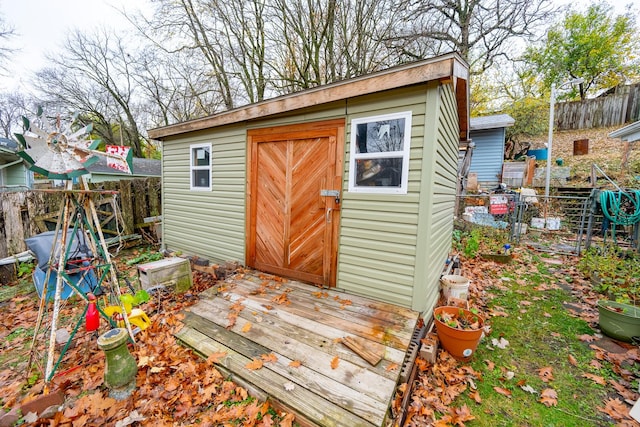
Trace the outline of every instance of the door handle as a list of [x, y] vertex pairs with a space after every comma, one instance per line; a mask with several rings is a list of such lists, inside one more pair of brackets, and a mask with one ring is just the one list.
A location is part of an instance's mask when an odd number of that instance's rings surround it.
[[326, 212], [326, 221], [327, 223], [331, 223], [331, 214], [333, 210], [332, 208], [328, 208]]

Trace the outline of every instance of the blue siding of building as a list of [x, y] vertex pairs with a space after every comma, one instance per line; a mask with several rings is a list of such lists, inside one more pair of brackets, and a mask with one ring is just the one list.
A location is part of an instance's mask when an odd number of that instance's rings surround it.
[[495, 129], [479, 130], [470, 132], [471, 139], [475, 144], [470, 168], [470, 172], [477, 173], [479, 183], [484, 187], [498, 185], [502, 169], [504, 154], [505, 128], [497, 128]]

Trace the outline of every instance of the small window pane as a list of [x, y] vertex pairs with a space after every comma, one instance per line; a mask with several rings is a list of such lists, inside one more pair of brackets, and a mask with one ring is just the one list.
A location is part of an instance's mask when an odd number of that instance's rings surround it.
[[203, 187], [208, 188], [210, 185], [210, 173], [209, 169], [202, 169], [200, 170], [192, 170], [192, 181], [194, 187]]
[[193, 166], [208, 166], [210, 163], [210, 155], [208, 147], [199, 147], [193, 149], [193, 157], [192, 155], [193, 162]]
[[387, 152], [404, 151], [405, 125], [405, 118], [396, 118], [398, 119], [384, 120], [357, 124], [356, 129], [356, 153], [366, 153]]
[[393, 187], [401, 187], [402, 181], [403, 157], [396, 157], [398, 158], [356, 159], [356, 186], [370, 186]]

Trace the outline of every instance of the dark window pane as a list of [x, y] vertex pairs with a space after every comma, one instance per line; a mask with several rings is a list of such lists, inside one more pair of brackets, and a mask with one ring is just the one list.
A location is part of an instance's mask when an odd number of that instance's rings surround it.
[[393, 187], [400, 187], [401, 183], [403, 163], [403, 159], [401, 157], [397, 158], [367, 159], [356, 159], [356, 186], [362, 186]]
[[192, 170], [193, 183], [193, 187], [203, 187], [208, 188], [210, 185], [210, 172], [207, 168], [207, 170]]
[[356, 149], [358, 153], [366, 153], [385, 152], [402, 151], [404, 147], [405, 125], [405, 118], [398, 118], [400, 119], [386, 120], [356, 125]]
[[193, 155], [192, 153], [193, 161], [193, 166], [208, 166], [210, 163], [210, 155], [208, 147], [199, 147], [193, 149]]

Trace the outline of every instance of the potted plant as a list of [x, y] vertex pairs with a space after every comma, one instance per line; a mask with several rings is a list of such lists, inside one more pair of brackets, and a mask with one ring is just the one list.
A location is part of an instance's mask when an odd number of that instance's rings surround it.
[[434, 309], [434, 320], [441, 345], [456, 359], [462, 361], [466, 361], [470, 360], [476, 349], [483, 334], [484, 321], [483, 317], [467, 309], [451, 306], [441, 306]]
[[586, 277], [590, 278], [595, 290], [608, 298], [599, 300], [597, 304], [599, 315], [599, 324], [603, 333], [613, 338], [631, 343], [633, 337], [640, 337], [640, 309], [637, 305], [640, 295], [640, 259], [636, 253], [622, 251], [618, 248], [609, 246], [603, 249], [591, 248], [579, 263], [579, 268]]

